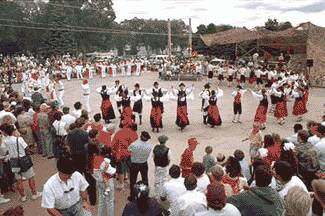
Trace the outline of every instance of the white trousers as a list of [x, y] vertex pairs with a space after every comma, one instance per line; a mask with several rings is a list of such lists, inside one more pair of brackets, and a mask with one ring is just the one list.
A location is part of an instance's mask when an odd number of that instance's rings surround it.
[[90, 103], [90, 96], [88, 95], [83, 95], [84, 104], [84, 108], [89, 114], [91, 112]]

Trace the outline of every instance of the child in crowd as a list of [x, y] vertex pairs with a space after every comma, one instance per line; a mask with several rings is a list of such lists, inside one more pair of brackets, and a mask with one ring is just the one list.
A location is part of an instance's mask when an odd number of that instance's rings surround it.
[[205, 168], [206, 173], [209, 173], [211, 168], [216, 165], [215, 157], [213, 156], [212, 155], [213, 148], [211, 146], [207, 146], [205, 149], [206, 154], [203, 158], [203, 164]]
[[113, 179], [116, 172], [116, 169], [110, 165], [111, 161], [109, 158], [104, 158], [103, 162], [101, 163], [100, 168], [101, 173], [105, 187], [104, 194], [106, 196], [108, 196], [110, 191], [111, 191], [109, 183], [109, 181], [112, 177]]

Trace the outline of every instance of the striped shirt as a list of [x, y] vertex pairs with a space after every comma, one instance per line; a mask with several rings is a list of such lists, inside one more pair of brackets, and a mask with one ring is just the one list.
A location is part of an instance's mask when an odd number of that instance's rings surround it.
[[149, 159], [152, 149], [152, 145], [146, 142], [140, 141], [142, 140], [137, 140], [137, 141], [131, 144], [128, 148], [128, 149], [131, 153], [131, 162], [134, 163], [145, 163]]

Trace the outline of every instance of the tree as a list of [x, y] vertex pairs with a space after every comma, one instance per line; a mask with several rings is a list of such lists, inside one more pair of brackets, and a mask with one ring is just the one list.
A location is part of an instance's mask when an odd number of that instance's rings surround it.
[[272, 31], [278, 31], [279, 27], [279, 23], [278, 23], [277, 19], [273, 19], [269, 18], [265, 23], [264, 28], [265, 26], [265, 29]]

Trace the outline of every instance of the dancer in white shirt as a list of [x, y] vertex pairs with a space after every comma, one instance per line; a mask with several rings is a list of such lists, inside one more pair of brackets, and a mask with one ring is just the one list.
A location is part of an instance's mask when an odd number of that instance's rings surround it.
[[85, 110], [89, 113], [91, 112], [90, 103], [90, 87], [88, 81], [89, 80], [84, 79], [81, 88], [82, 86], [83, 98], [84, 102], [84, 106]]

